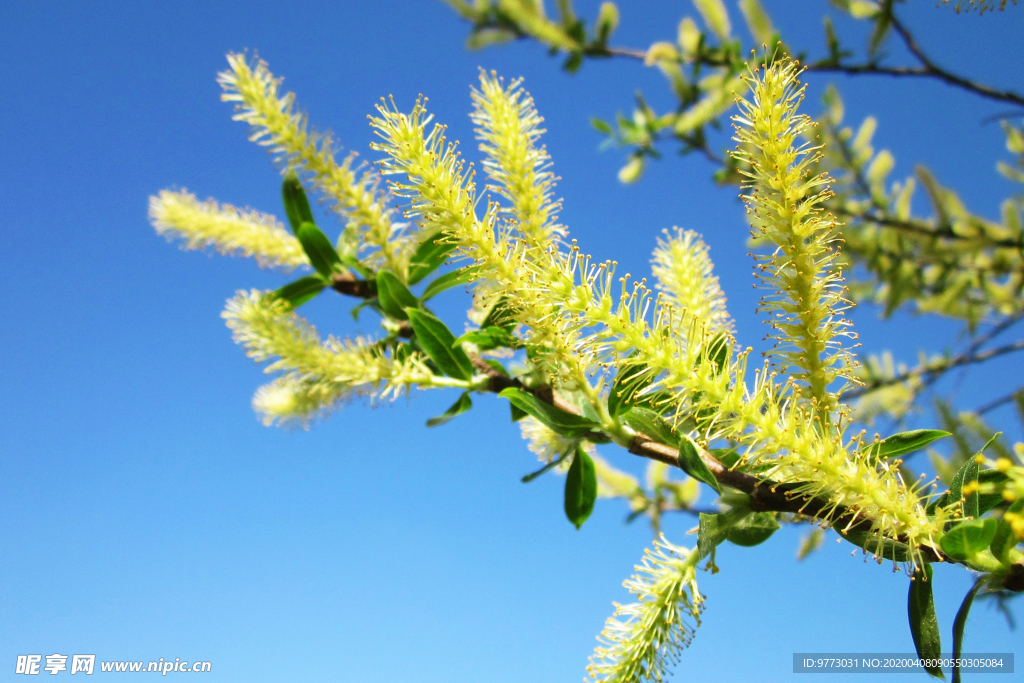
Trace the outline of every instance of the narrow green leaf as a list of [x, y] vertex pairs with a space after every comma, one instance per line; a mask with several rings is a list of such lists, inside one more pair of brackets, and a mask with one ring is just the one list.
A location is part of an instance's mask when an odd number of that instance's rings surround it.
[[510, 409], [511, 419], [513, 422], [517, 422], [530, 414], [525, 411], [521, 409], [514, 403], [510, 402]]
[[487, 359], [482, 359], [485, 363], [494, 369], [503, 376], [508, 377], [510, 376], [508, 371], [502, 364], [499, 360], [492, 358]]
[[470, 331], [457, 338], [455, 343], [460, 344], [466, 342], [473, 344], [481, 351], [486, 351], [501, 347], [510, 348], [514, 349], [520, 345], [519, 340], [501, 328], [492, 326], [490, 327]]
[[514, 387], [509, 387], [500, 392], [499, 396], [506, 398], [517, 408], [534, 417], [553, 431], [561, 435], [573, 438], [581, 437], [590, 432], [600, 428], [600, 424], [557, 408], [543, 401], [527, 391]]
[[955, 617], [953, 627], [953, 652], [952, 683], [960, 683], [961, 679], [960, 667], [958, 666], [962, 651], [964, 632], [968, 615], [976, 595], [982, 587], [984, 582], [984, 577], [979, 577], [965, 597]]
[[964, 496], [962, 490], [966, 484], [978, 481], [979, 471], [979, 466], [975, 458], [969, 458], [957, 472], [950, 486], [947, 503], [952, 504], [962, 501], [963, 511], [963, 518], [977, 517], [979, 508], [977, 491]]
[[613, 129], [608, 123], [598, 118], [592, 117], [590, 121], [593, 128], [604, 135], [609, 136], [613, 136]]
[[407, 308], [419, 308], [420, 302], [394, 274], [387, 270], [383, 270], [378, 273], [376, 282], [379, 302], [382, 310], [390, 317], [399, 320], [408, 320]]
[[994, 557], [1003, 564], [1008, 564], [1009, 551], [1016, 543], [1016, 539], [1012, 531], [1011, 525], [1004, 519], [999, 519], [997, 522], [996, 531], [990, 545], [990, 549]]
[[493, 326], [503, 329], [511, 333], [515, 327], [515, 320], [508, 306], [506, 297], [501, 297], [491, 308], [486, 317], [481, 324], [481, 328], [485, 328]]
[[469, 393], [465, 391], [447, 411], [441, 415], [429, 419], [426, 423], [427, 428], [441, 425], [472, 408], [472, 402]]
[[698, 552], [701, 558], [710, 555], [717, 546], [726, 539], [729, 524], [725, 521], [725, 514], [712, 514], [700, 513], [698, 531]]
[[[915, 572], [908, 593], [908, 614], [911, 633], [919, 659], [933, 660], [941, 658], [941, 638], [933, 601], [932, 580], [933, 571], [930, 564], [926, 564]], [[945, 678], [940, 667], [925, 667], [927, 672], [934, 677]]]
[[726, 537], [730, 542], [743, 547], [752, 547], [764, 542], [780, 528], [778, 521], [772, 513], [766, 512], [755, 512], [743, 517], [728, 530]]
[[582, 64], [583, 58], [582, 52], [574, 51], [569, 56], [563, 64], [563, 69], [571, 74], [576, 73]]
[[354, 321], [358, 321], [359, 315], [364, 308], [370, 308], [382, 314], [378, 300], [376, 297], [367, 299], [354, 306], [350, 313]]
[[843, 534], [841, 525], [833, 526], [843, 539], [857, 546], [865, 549], [877, 557], [896, 562], [909, 562], [912, 556], [910, 546], [904, 543], [892, 540], [864, 530], [851, 530]]
[[653, 380], [653, 374], [646, 365], [635, 364], [626, 366], [619, 370], [611, 387], [608, 395], [607, 404], [609, 412], [613, 417], [617, 417], [628, 411], [637, 392], [650, 385]]
[[695, 443], [685, 435], [681, 440], [679, 454], [679, 464], [685, 472], [694, 478], [710, 486], [721, 495], [721, 487], [717, 480], [711, 472], [700, 456], [699, 449]]
[[705, 356], [715, 364], [716, 370], [720, 372], [725, 366], [731, 354], [731, 349], [728, 343], [728, 337], [723, 333], [719, 333], [709, 342]]
[[991, 469], [979, 470], [978, 480], [980, 484], [992, 484], [998, 487], [995, 492], [986, 494], [978, 492], [978, 512], [979, 516], [983, 515], [994, 508], [1006, 502], [1002, 495], [1002, 485], [1009, 481], [1008, 475], [1002, 471]]
[[830, 59], [837, 63], [840, 59], [840, 48], [838, 39], [835, 32], [834, 27], [830, 18], [826, 16], [824, 20], [826, 38]]
[[473, 377], [473, 367], [471, 361], [461, 348], [452, 348], [455, 338], [442, 321], [426, 311], [409, 307], [406, 311], [410, 323], [423, 350], [436, 364], [444, 374], [457, 379], [468, 380]]
[[862, 450], [871, 452], [876, 459], [893, 458], [917, 451], [929, 444], [937, 440], [951, 435], [951, 433], [943, 430], [924, 429], [898, 433], [884, 439], [876, 444], [871, 444]]
[[581, 446], [577, 448], [568, 472], [565, 485], [564, 507], [567, 518], [578, 530], [586, 520], [591, 515], [597, 495], [597, 483], [595, 467], [592, 460]]
[[742, 456], [737, 452], [735, 448], [717, 448], [709, 450], [710, 454], [720, 462], [727, 468], [732, 468], [741, 460]]
[[336, 245], [336, 250], [343, 264], [356, 270], [365, 277], [372, 276], [372, 271], [370, 271], [358, 261], [359, 233], [358, 227], [353, 223], [346, 226], [342, 231]]
[[552, 469], [561, 463], [573, 453], [573, 449], [571, 449], [558, 458], [546, 464], [541, 468], [529, 474], [525, 475], [521, 478], [521, 483], [529, 483]]
[[671, 446], [679, 447], [681, 438], [680, 434], [673, 431], [670, 424], [656, 412], [645, 408], [633, 407], [621, 416], [622, 421], [628, 426], [652, 439]]
[[427, 301], [438, 294], [446, 290], [456, 286], [469, 283], [475, 279], [479, 271], [478, 266], [468, 266], [445, 274], [430, 282], [425, 289], [421, 297], [423, 301]]
[[296, 232], [296, 236], [315, 270], [324, 277], [330, 279], [335, 273], [344, 271], [344, 267], [338, 254], [331, 242], [317, 226], [311, 222], [302, 222]]
[[306, 222], [315, 224], [315, 220], [305, 191], [295, 171], [289, 171], [284, 178], [282, 189], [283, 201], [286, 215], [293, 233], [297, 235], [302, 224]]
[[874, 26], [869, 42], [869, 46], [868, 53], [870, 57], [875, 57], [878, 51], [888, 34], [891, 27], [891, 14], [884, 12], [879, 12], [875, 19]]
[[288, 302], [293, 309], [298, 307], [314, 298], [329, 284], [324, 278], [317, 274], [303, 277], [274, 291], [275, 296]]
[[443, 264], [448, 256], [454, 249], [456, 245], [452, 242], [439, 241], [440, 236], [435, 234], [427, 237], [420, 243], [410, 259], [408, 281], [409, 285], [415, 285]]
[[969, 519], [953, 526], [940, 538], [940, 545], [943, 551], [952, 558], [960, 560], [969, 560], [974, 556], [988, 548], [994, 539], [997, 529], [997, 520], [992, 518], [983, 519]]

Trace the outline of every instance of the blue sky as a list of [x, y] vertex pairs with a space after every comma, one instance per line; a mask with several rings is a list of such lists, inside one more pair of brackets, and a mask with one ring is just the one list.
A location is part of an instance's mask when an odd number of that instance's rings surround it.
[[[4, 208], [0, 348], [0, 680], [12, 679], [17, 654], [92, 653], [100, 660], [212, 660], [211, 681], [579, 681], [595, 638], [651, 534], [643, 524], [624, 525], [625, 506], [607, 502], [578, 533], [561, 515], [561, 479], [549, 476], [524, 487], [518, 478], [536, 466], [499, 401], [480, 396], [472, 413], [435, 430], [422, 425], [455, 398], [437, 391], [375, 408], [352, 404], [308, 432], [264, 428], [248, 405], [264, 376], [233, 344], [219, 317], [225, 299], [241, 288], [274, 288], [286, 280], [245, 260], [181, 252], [154, 234], [146, 219], [147, 196], [170, 186], [279, 214], [279, 176], [263, 150], [248, 142], [213, 80], [228, 51], [257, 50], [320, 126], [331, 128], [345, 147], [369, 158], [367, 116], [377, 98], [391, 94], [406, 108], [420, 92], [473, 159], [468, 90], [480, 66], [525, 79], [546, 121], [567, 224], [586, 251], [643, 275], [657, 234], [674, 225], [704, 232], [744, 343], [760, 339], [742, 209], [732, 189], [713, 186], [705, 162], [669, 155], [633, 187], [614, 179], [623, 154], [597, 150], [600, 140], [587, 121], [628, 108], [638, 87], [658, 106], [670, 105], [660, 76], [633, 63], [590, 63], [570, 78], [538, 47], [524, 43], [476, 54], [463, 48], [467, 27], [440, 3], [382, 0], [372, 3], [76, 3], [43, 1], [0, 5], [0, 61], [9, 104], [0, 109], [1, 204]], [[793, 652], [911, 652], [904, 576], [862, 560], [834, 541], [802, 564], [794, 561], [799, 533], [786, 530], [758, 549], [722, 549], [719, 574], [700, 577], [709, 601], [705, 623], [677, 668], [680, 680], [788, 680]], [[899, 176], [926, 162], [976, 210], [993, 216], [1010, 187], [992, 168], [1004, 155], [999, 127], [982, 119], [1007, 110], [936, 83], [811, 77], [808, 104], [812, 114], [827, 81], [841, 85], [850, 122], [878, 115], [877, 145], [893, 149]], [[964, 72], [1003, 87], [1023, 88], [1019, 66], [1024, 7], [999, 15], [959, 16], [923, 1], [905, 13], [926, 47]], [[957, 342], [955, 324], [903, 316], [883, 324], [865, 307], [854, 317], [866, 351], [891, 348], [902, 358]], [[639, 47], [672, 36], [689, 3], [624, 3], [620, 42]], [[821, 51], [823, 2], [765, 3], [788, 42]], [[1020, 638], [984, 604], [972, 614], [966, 650], [1020, 652]], [[966, 408], [1011, 387], [1020, 367], [1011, 360], [950, 385]], [[341, 335], [373, 331], [370, 316], [353, 324], [341, 299], [323, 296], [307, 312], [321, 328]], [[962, 572], [939, 567], [936, 585], [939, 616], [946, 635], [970, 579]], [[456, 326], [467, 303], [455, 293], [438, 302], [437, 310]], [[670, 540], [690, 545], [693, 518], [676, 518], [665, 527]], [[628, 454], [607, 450], [615, 465], [638, 470]], [[592, 17], [598, 3], [578, 3]]]

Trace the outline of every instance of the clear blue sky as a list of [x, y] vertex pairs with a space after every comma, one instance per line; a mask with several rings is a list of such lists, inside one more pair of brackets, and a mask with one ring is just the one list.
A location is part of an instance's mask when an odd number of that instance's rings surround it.
[[[468, 90], [480, 66], [525, 79], [552, 131], [547, 137], [565, 202], [564, 219], [585, 250], [641, 275], [659, 230], [676, 225], [705, 233], [745, 344], [764, 336], [755, 316], [743, 211], [732, 190], [715, 188], [704, 161], [670, 155], [634, 187], [615, 181], [622, 153], [602, 151], [587, 119], [628, 108], [638, 86], [660, 107], [669, 104], [661, 77], [633, 63], [589, 63], [572, 78], [535, 45], [521, 44], [475, 54], [463, 48], [467, 27], [439, 2], [76, 3], [40, 0], [0, 5], [0, 60], [7, 103], [0, 109], [3, 227], [0, 285], [0, 680], [12, 680], [17, 654], [90, 653], [102, 660], [200, 659], [214, 662], [208, 681], [511, 682], [580, 680], [595, 638], [651, 534], [643, 524], [624, 525], [625, 506], [605, 503], [578, 534], [561, 514], [561, 480], [551, 476], [524, 487], [518, 478], [536, 466], [500, 401], [481, 396], [471, 414], [435, 430], [422, 425], [454, 399], [437, 391], [379, 407], [349, 406], [307, 433], [263, 428], [248, 403], [264, 376], [233, 344], [218, 315], [236, 289], [276, 287], [285, 280], [244, 260], [181, 252], [154, 234], [146, 219], [147, 196], [169, 186], [279, 214], [279, 175], [219, 97], [214, 78], [229, 50], [256, 49], [318, 123], [365, 157], [370, 136], [365, 117], [378, 97], [391, 94], [406, 108], [420, 92], [472, 157]], [[905, 616], [906, 578], [830, 542], [807, 562], [794, 562], [798, 533], [786, 530], [758, 549], [723, 548], [719, 574], [700, 577], [709, 602], [705, 624], [678, 667], [678, 680], [788, 680], [793, 651], [913, 651]], [[924, 161], [980, 211], [994, 216], [1009, 187], [992, 169], [1004, 155], [998, 126], [981, 120], [1007, 110], [934, 83], [839, 79], [851, 121], [878, 114], [878, 144], [894, 150], [899, 175]], [[925, 0], [905, 12], [930, 51], [989, 83], [1022, 90], [1020, 62], [1024, 6], [993, 16], [957, 16]], [[892, 348], [908, 361], [922, 347], [955, 343], [953, 324], [905, 317], [883, 324], [866, 308], [855, 317], [866, 350]], [[624, 2], [620, 41], [633, 47], [672, 37], [688, 3]], [[820, 51], [823, 2], [767, 2], [788, 41]], [[983, 605], [972, 615], [966, 650], [1024, 652], [995, 610]], [[341, 299], [324, 296], [308, 312], [322, 329], [341, 334], [372, 330], [370, 316], [353, 325]], [[937, 607], [946, 638], [969, 577], [939, 567]], [[957, 387], [966, 408], [1021, 374], [1012, 361]], [[690, 545], [692, 518], [676, 518], [665, 529], [672, 541]], [[453, 294], [437, 306], [455, 325], [466, 302]], [[814, 113], [826, 79], [810, 78], [809, 108]], [[616, 465], [637, 470], [629, 454], [607, 450]], [[598, 2], [580, 4], [592, 16]]]

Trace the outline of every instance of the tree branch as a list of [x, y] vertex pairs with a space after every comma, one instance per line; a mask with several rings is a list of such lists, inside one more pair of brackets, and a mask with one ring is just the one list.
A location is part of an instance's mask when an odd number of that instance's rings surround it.
[[946, 224], [934, 228], [927, 224], [918, 221], [897, 219], [889, 216], [881, 216], [871, 212], [856, 212], [846, 209], [840, 205], [830, 203], [827, 208], [836, 214], [857, 220], [874, 223], [906, 232], [935, 239], [945, 239], [976, 242], [983, 241], [985, 246], [1018, 250], [1024, 249], [1024, 239], [991, 238], [986, 235], [962, 235], [955, 232], [950, 225]]
[[[720, 461], [704, 449], [698, 449], [701, 459], [719, 483], [748, 495], [754, 511], [791, 513], [828, 522], [845, 533], [851, 531], [872, 531], [873, 523], [859, 512], [852, 511], [825, 498], [815, 497], [799, 492], [800, 483], [778, 483], [727, 467]], [[579, 415], [579, 409], [560, 398], [550, 386], [530, 387], [518, 379], [504, 374], [475, 354], [468, 354], [476, 371], [488, 377], [487, 391], [497, 393], [509, 387], [519, 388], [564, 411]], [[627, 452], [681, 469], [677, 448], [657, 441], [644, 434], [637, 434]], [[349, 277], [340, 279], [344, 283], [340, 288], [337, 283], [334, 288], [342, 293], [365, 298], [372, 295], [366, 282]], [[921, 546], [918, 550], [927, 561], [961, 564], [931, 546]], [[583, 437], [606, 442], [607, 436], [599, 431]], [[1002, 350], [997, 349], [986, 353], [993, 354]], [[1017, 343], [1024, 349], [1024, 340]]]
[[936, 65], [919, 46], [910, 32], [894, 12], [890, 12], [889, 17], [893, 28], [902, 39], [907, 48], [922, 65], [923, 75], [935, 77], [955, 86], [993, 100], [1008, 102], [1024, 107], [1024, 97], [1011, 91], [1000, 91], [952, 73]]
[[[865, 75], [874, 75], [894, 77], [933, 78], [983, 97], [1024, 107], [1024, 96], [1009, 90], [1000, 90], [974, 81], [946, 70], [933, 62], [918, 44], [910, 31], [891, 10], [889, 16], [892, 26], [910, 52], [921, 66], [883, 66], [873, 62], [861, 64], [841, 64], [833, 60], [820, 60], [806, 65], [808, 70], [825, 73], [840, 73], [852, 76]], [[647, 51], [633, 48], [601, 45], [583, 45], [581, 50], [584, 55], [592, 57], [621, 57], [641, 61], [646, 61]], [[533, 38], [512, 21], [506, 18], [496, 21], [476, 21], [476, 28], [498, 28], [512, 31], [517, 39]], [[712, 66], [725, 66], [724, 60], [707, 58], [702, 55], [698, 57], [701, 64]], [[558, 53], [565, 50], [554, 48]]]
[[933, 365], [922, 365], [889, 378], [882, 379], [852, 390], [843, 395], [848, 398], [856, 398], [881, 388], [901, 383], [916, 377], [927, 377], [926, 382], [931, 385], [941, 374], [961, 366], [981, 363], [1003, 355], [1017, 351], [1024, 350], [1024, 340], [1019, 340], [1014, 343], [979, 353], [976, 352], [976, 344], [963, 353]]

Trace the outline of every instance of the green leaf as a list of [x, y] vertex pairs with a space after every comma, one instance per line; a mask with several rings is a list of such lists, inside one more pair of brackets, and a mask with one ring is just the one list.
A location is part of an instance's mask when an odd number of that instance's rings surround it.
[[511, 311], [508, 306], [506, 297], [501, 297], [491, 308], [486, 317], [481, 324], [481, 328], [485, 328], [493, 326], [503, 329], [511, 333], [515, 327], [515, 319]]
[[708, 452], [727, 468], [733, 468], [743, 457], [737, 452], [735, 448], [718, 448], [714, 449], [710, 449]]
[[577, 447], [573, 460], [568, 471], [565, 486], [564, 507], [567, 518], [579, 529], [592, 512], [597, 495], [597, 481], [595, 468], [593, 462], [582, 447]]
[[[916, 570], [911, 582], [908, 597], [908, 615], [911, 632], [918, 657], [925, 660], [941, 658], [941, 638], [934, 606], [932, 587], [932, 568], [930, 564], [924, 564], [923, 568]], [[945, 678], [940, 667], [926, 667], [926, 671], [931, 675], [940, 678]]]
[[447, 273], [439, 277], [428, 284], [421, 297], [424, 302], [440, 293], [455, 286], [469, 283], [475, 279], [479, 271], [479, 267], [475, 266], [469, 266]]
[[350, 313], [354, 321], [358, 321], [359, 315], [364, 308], [370, 308], [382, 314], [378, 299], [376, 297], [369, 299], [367, 299], [354, 306]]
[[443, 264], [450, 253], [455, 249], [456, 245], [451, 242], [438, 241], [439, 235], [434, 234], [429, 236], [420, 243], [410, 259], [408, 275], [408, 282], [410, 286], [416, 284]]
[[729, 527], [724, 514], [712, 514], [700, 513], [698, 531], [698, 553], [701, 558], [708, 556], [714, 551], [715, 547], [725, 540]]
[[497, 371], [501, 375], [505, 377], [509, 377], [510, 376], [508, 371], [502, 364], [499, 360], [491, 358], [487, 359], [482, 359], [484, 363], [485, 363]]
[[616, 376], [608, 395], [607, 404], [609, 412], [613, 417], [617, 417], [628, 411], [635, 397], [636, 393], [650, 385], [653, 380], [653, 374], [646, 365], [635, 364], [626, 366], [619, 370]]
[[904, 543], [880, 536], [872, 532], [861, 530], [850, 530], [843, 534], [841, 525], [834, 525], [833, 527], [843, 539], [857, 546], [865, 549], [877, 557], [897, 562], [909, 562], [912, 556], [910, 546]]
[[555, 467], [561, 463], [573, 453], [573, 449], [571, 449], [558, 458], [545, 465], [541, 468], [529, 474], [525, 475], [521, 478], [521, 483], [527, 483], [531, 482]]
[[711, 472], [700, 456], [698, 448], [689, 437], [684, 436], [681, 440], [679, 455], [679, 463], [683, 470], [692, 477], [710, 486], [721, 495], [721, 487], [717, 480]]
[[943, 551], [952, 558], [959, 560], [969, 560], [974, 556], [988, 548], [994, 539], [997, 529], [997, 520], [993, 518], [981, 519], [969, 519], [953, 526], [940, 538], [940, 545]]
[[952, 683], [960, 683], [961, 675], [958, 661], [962, 653], [963, 639], [967, 618], [977, 592], [983, 587], [984, 577], [979, 577], [965, 597], [955, 617], [953, 627], [953, 652]]
[[916, 451], [937, 440], [951, 435], [951, 433], [943, 430], [924, 429], [898, 433], [884, 439], [876, 444], [872, 444], [861, 450], [868, 451], [877, 459], [893, 458]]
[[1004, 519], [999, 519], [997, 522], [996, 531], [990, 545], [990, 549], [994, 557], [1003, 564], [1008, 564], [1009, 551], [1016, 543], [1016, 539], [1012, 531], [1011, 525]]
[[978, 481], [979, 466], [975, 458], [969, 458], [958, 471], [951, 482], [946, 504], [954, 504], [963, 500], [963, 514], [965, 518], [978, 516], [978, 495], [976, 491], [964, 497], [962, 492], [963, 486], [969, 483]]
[[826, 38], [830, 59], [834, 62], [838, 62], [840, 59], [840, 47], [838, 39], [835, 32], [834, 27], [830, 18], [826, 16], [824, 20]]
[[316, 224], [304, 189], [295, 171], [289, 171], [284, 178], [282, 189], [283, 201], [286, 215], [293, 233], [297, 235], [302, 224], [306, 222]]
[[521, 409], [514, 403], [509, 402], [510, 407], [511, 419], [513, 422], [517, 422], [530, 414], [525, 411]]
[[582, 52], [574, 51], [569, 56], [562, 66], [568, 73], [573, 74], [579, 69], [582, 64], [583, 58]]
[[490, 327], [470, 331], [457, 338], [455, 343], [460, 344], [466, 342], [473, 344], [481, 351], [486, 351], [501, 347], [516, 349], [520, 346], [519, 340], [501, 328], [492, 326]]
[[[1005, 500], [1002, 495], [1002, 488], [1000, 487], [996, 492], [985, 494], [979, 492], [978, 497], [978, 512], [980, 516], [1003, 503]], [[993, 484], [998, 486], [1010, 480], [1007, 474], [998, 470], [989, 469], [979, 471], [978, 480], [980, 484]]]
[[363, 277], [372, 276], [372, 272], [360, 263], [358, 259], [359, 235], [358, 227], [354, 224], [349, 224], [343, 230], [340, 235], [336, 246], [336, 250], [343, 264], [358, 271]]
[[429, 419], [426, 423], [427, 428], [441, 425], [472, 408], [472, 403], [469, 392], [464, 392], [446, 412], [439, 416]]
[[572, 391], [562, 390], [556, 393], [562, 399], [569, 403], [577, 409], [579, 415], [593, 422], [600, 422], [601, 418], [599, 414], [595, 409], [588, 396], [582, 391]]
[[593, 128], [604, 135], [609, 136], [613, 136], [613, 129], [608, 123], [598, 118], [592, 117], [590, 121]]
[[720, 373], [725, 366], [731, 354], [731, 350], [728, 341], [728, 337], [723, 333], [718, 333], [708, 344], [707, 349], [704, 357], [712, 361], [715, 365], [717, 371]]
[[316, 297], [329, 283], [318, 274], [303, 277], [274, 291], [274, 295], [288, 302], [293, 309], [298, 307]]
[[729, 529], [726, 535], [727, 540], [739, 546], [750, 547], [758, 545], [768, 539], [780, 526], [775, 516], [768, 512], [755, 512], [743, 517]]
[[869, 41], [869, 46], [868, 53], [870, 57], [875, 57], [878, 51], [888, 34], [891, 27], [891, 14], [884, 12], [879, 12], [875, 19], [875, 23], [873, 31]]
[[379, 302], [382, 310], [390, 317], [399, 320], [409, 320], [406, 308], [419, 308], [420, 302], [394, 274], [387, 270], [383, 270], [378, 273], [376, 282]]
[[314, 269], [322, 276], [329, 279], [337, 272], [342, 272], [344, 267], [337, 252], [325, 234], [312, 222], [302, 222], [296, 232], [296, 236]]
[[633, 407], [621, 416], [622, 421], [628, 426], [652, 439], [664, 444], [679, 447], [681, 438], [679, 434], [673, 431], [671, 425], [657, 413], [645, 408]]
[[577, 415], [562, 410], [543, 401], [532, 394], [516, 387], [509, 387], [500, 392], [499, 396], [506, 398], [517, 408], [532, 416], [556, 433], [572, 438], [581, 437], [600, 428], [600, 424]]
[[406, 308], [409, 320], [418, 341], [424, 351], [444, 374], [457, 379], [470, 380], [473, 375], [473, 367], [471, 361], [461, 348], [453, 347], [455, 338], [442, 321], [430, 313], [416, 308]]

